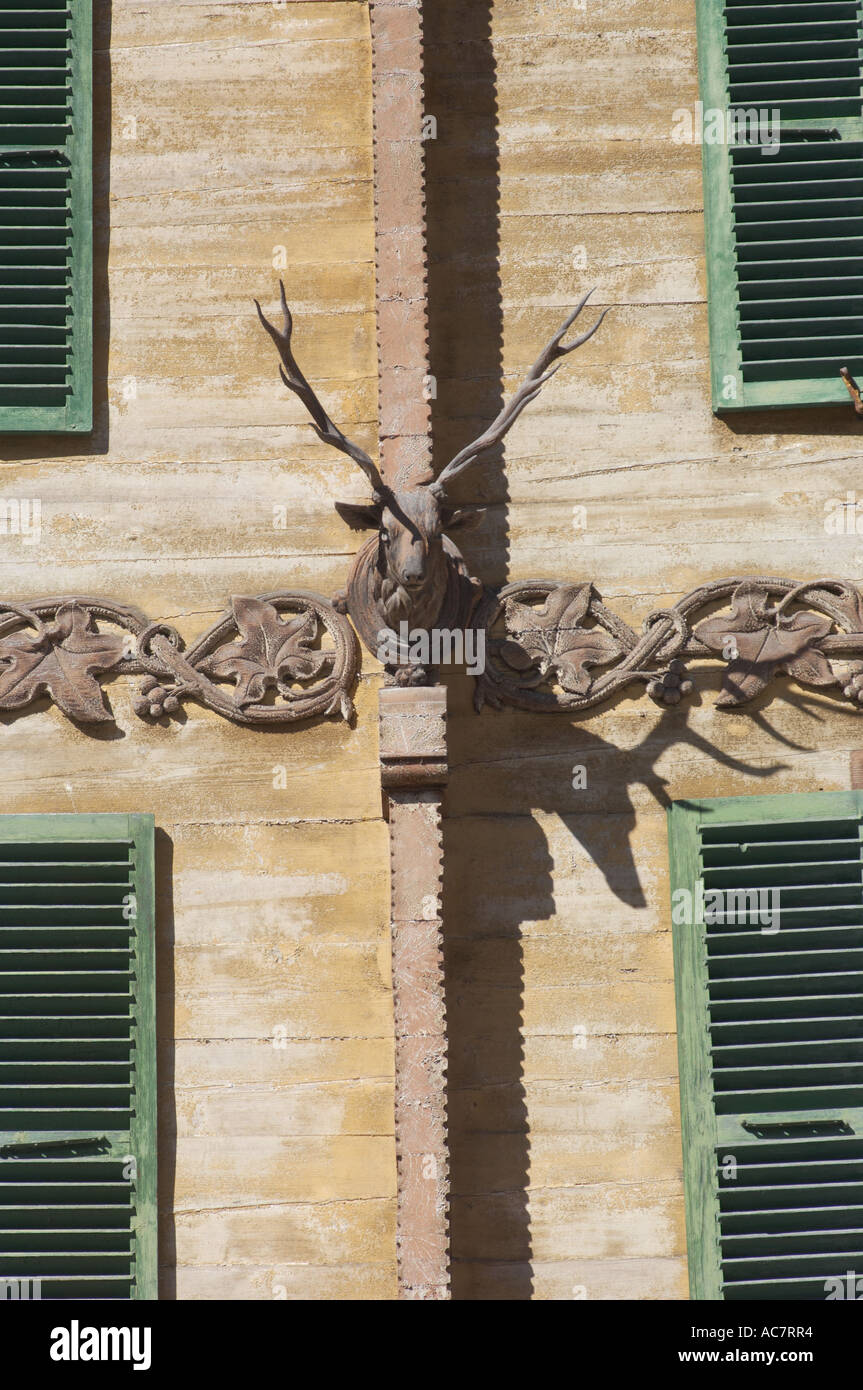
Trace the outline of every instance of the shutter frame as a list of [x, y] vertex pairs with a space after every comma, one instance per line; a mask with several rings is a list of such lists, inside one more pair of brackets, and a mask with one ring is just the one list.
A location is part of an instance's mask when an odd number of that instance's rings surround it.
[[[694, 930], [672, 932], [681, 1111], [685, 1206], [690, 1293], [691, 1299], [716, 1300], [722, 1297], [718, 1199], [713, 1140], [715, 1121], [712, 1099], [706, 956], [700, 948], [700, 935]], [[687, 805], [672, 803], [668, 811], [669, 850], [671, 866], [671, 889], [693, 885], [699, 873], [699, 856], [695, 818]]]
[[[7, 1125], [0, 1137], [0, 1145], [53, 1142], [71, 1137], [107, 1137], [97, 1157], [112, 1164], [113, 1177], [87, 1179], [91, 1182], [116, 1181], [121, 1161], [131, 1154], [137, 1162], [137, 1176], [129, 1190], [130, 1212], [127, 1225], [115, 1219], [102, 1221], [101, 1215], [116, 1217], [111, 1208], [94, 1208], [97, 1224], [115, 1231], [118, 1241], [127, 1229], [133, 1257], [123, 1280], [133, 1300], [155, 1300], [158, 1296], [157, 1234], [157, 1144], [154, 817], [146, 814], [60, 814], [0, 816], [0, 858], [10, 845], [22, 846], [22, 857], [31, 858], [38, 872], [39, 855], [26, 855], [26, 849], [60, 844], [68, 847], [76, 842], [129, 845], [131, 860], [126, 875], [110, 878], [117, 890], [131, 886], [137, 908], [128, 933], [132, 955], [131, 1025], [127, 1031], [131, 1044], [127, 1073], [133, 1091], [128, 1125], [114, 1130], [95, 1120], [86, 1127], [16, 1130]], [[15, 1183], [27, 1181], [26, 1168], [16, 1169], [17, 1157], [0, 1159], [0, 1227], [9, 1228], [4, 1212], [20, 1200], [14, 1196]], [[24, 1029], [25, 1039], [5, 1051], [18, 1062], [29, 1053], [26, 1038], [40, 1039], [39, 1025]], [[25, 1240], [21, 1277], [39, 1272], [38, 1243], [30, 1249]], [[44, 1215], [47, 1229], [57, 1226], [54, 1218], [75, 1196], [58, 1198], [59, 1205]], [[61, 1047], [61, 1061], [74, 1058], [74, 1009], [70, 1031], [57, 1030], [70, 1038], [68, 1054]], [[108, 1277], [121, 1255], [109, 1255], [103, 1271], [93, 1270], [93, 1278]], [[107, 913], [106, 931], [118, 933], [116, 907]], [[4, 1059], [3, 1034], [15, 1035], [16, 1018], [0, 1032], [0, 1060]], [[59, 1169], [43, 1179], [62, 1191], [63, 1176]], [[14, 1277], [15, 1253], [5, 1256], [6, 1278]], [[27, 950], [16, 943], [27, 926], [16, 926], [10, 950]], [[44, 885], [53, 882], [68, 887], [70, 878], [43, 876]], [[97, 1036], [122, 1040], [122, 1032], [108, 1031]], [[99, 1250], [111, 1251], [111, 1241], [95, 1242]], [[79, 1162], [96, 1157], [87, 1145]], [[86, 865], [96, 860], [82, 853], [79, 863]], [[47, 1043], [32, 1055], [44, 1057]], [[30, 892], [21, 899], [24, 903], [35, 901]], [[48, 917], [45, 924], [49, 929], [58, 926]], [[83, 1200], [98, 1203], [98, 1195]], [[0, 1228], [0, 1252], [3, 1247], [3, 1232]], [[35, 1154], [33, 1163], [46, 1155]], [[85, 884], [90, 873], [82, 871]]]
[[[723, 400], [725, 376], [733, 376], [739, 385], [738, 392], [742, 396], [741, 357], [735, 310], [737, 286], [736, 261], [731, 194], [730, 151], [724, 142], [718, 145], [702, 145], [702, 165], [712, 402], [715, 412], [733, 408], [735, 403]], [[724, 47], [724, 0], [696, 0], [698, 71], [700, 99], [704, 109], [727, 109], [728, 87]]]
[[132, 1151], [138, 1160], [136, 1231], [136, 1270], [133, 1299], [140, 1300], [158, 1300], [157, 1212], [158, 1207], [156, 999], [155, 902], [155, 828], [153, 815], [128, 816], [130, 834], [136, 844], [137, 954], [136, 1024], [134, 1029], [136, 1066], [136, 1107], [131, 1126]]
[[[726, 1150], [739, 1153], [745, 1144], [750, 1162], [778, 1162], [756, 1157], [756, 1144], [775, 1148], [778, 1140], [748, 1133], [741, 1120], [783, 1123], [789, 1115], [810, 1122], [817, 1118], [834, 1124], [850, 1117], [858, 1151], [863, 1137], [863, 1107], [845, 1108], [841, 1103], [825, 1108], [790, 1105], [771, 1113], [769, 1107], [720, 1111], [714, 1100], [723, 1093], [713, 1083], [708, 982], [708, 952], [703, 921], [691, 925], [677, 924], [672, 918], [688, 1259], [691, 1298], [699, 1300], [764, 1296], [755, 1291], [748, 1294], [723, 1281], [718, 1160]], [[863, 819], [863, 791], [714, 799], [671, 803], [668, 820], [671, 893], [684, 888], [691, 892], [704, 869], [699, 831], [726, 824], [765, 825], [798, 821], [854, 820], [859, 834]], [[763, 1025], [751, 1024], [751, 1045], [757, 1045]], [[798, 1282], [815, 1284], [818, 1277], [801, 1272]], [[856, 1036], [863, 1037], [863, 1012], [856, 1022]], [[810, 1021], [808, 1008], [790, 1016]], [[768, 1183], [774, 1195], [782, 1175]], [[863, 1160], [854, 1155], [855, 1167], [863, 1171]], [[741, 1051], [748, 1045], [735, 1037], [735, 1044]], [[863, 1208], [863, 1199], [848, 1195]]]
[[[863, 358], [863, 333], [857, 354], [837, 345], [835, 373], [805, 377], [779, 376], [771, 380], [744, 380], [742, 340], [738, 317], [737, 228], [735, 223], [731, 149], [726, 142], [702, 145], [703, 188], [712, 406], [717, 415], [750, 409], [847, 404], [849, 395], [838, 371], [843, 364], [859, 374]], [[704, 110], [728, 110], [732, 106], [726, 49], [726, 0], [696, 0], [699, 91]], [[859, 143], [863, 137], [863, 100], [857, 117], [782, 119], [779, 130], [836, 127], [844, 143]], [[789, 144], [784, 133], [779, 156], [762, 156], [765, 168], [781, 160]], [[836, 280], [840, 283], [845, 275], [841, 254], [836, 252]], [[769, 110], [782, 102], [767, 95], [758, 105]], [[736, 396], [728, 396], [725, 385], [730, 377], [736, 384]], [[766, 14], [781, 7], [764, 4]], [[861, 150], [859, 176], [863, 180], [863, 154]], [[789, 256], [788, 268], [798, 263]], [[858, 30], [862, 13], [858, 3]], [[863, 238], [863, 215], [859, 232]]]
[[[65, 10], [71, 33], [71, 130], [64, 146], [68, 162], [68, 224], [71, 240], [69, 263], [70, 309], [66, 342], [69, 382], [64, 404], [0, 403], [0, 433], [86, 433], [93, 429], [93, 201], [92, 134], [93, 74], [92, 0], [66, 0]], [[16, 146], [0, 145], [0, 158]], [[38, 10], [30, 12], [35, 19]]]

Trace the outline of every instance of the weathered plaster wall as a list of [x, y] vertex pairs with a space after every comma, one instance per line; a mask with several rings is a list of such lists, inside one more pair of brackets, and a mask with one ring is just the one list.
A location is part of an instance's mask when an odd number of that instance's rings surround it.
[[[110, 595], [174, 623], [188, 639], [216, 620], [230, 596], [299, 585], [330, 595], [339, 587], [356, 540], [332, 512], [333, 497], [362, 493], [362, 477], [316, 439], [278, 378], [276, 355], [256, 319], [251, 297], [278, 304], [274, 248], [284, 246], [299, 358], [339, 421], [367, 447], [374, 447], [376, 403], [368, 13], [359, 3], [180, 3], [176, 0], [97, 0], [97, 422], [92, 448], [70, 454], [67, 439], [0, 440], [2, 496], [42, 499], [42, 544], [0, 536], [2, 593], [14, 599], [61, 592]], [[196, 707], [182, 720], [149, 727], [131, 712], [132, 683], [109, 686], [120, 733], [86, 734], [53, 708], [2, 721], [4, 811], [153, 811], [160, 829], [159, 980], [163, 1295], [185, 1298], [390, 1297], [395, 1291], [392, 1060], [386, 831], [380, 820], [374, 676], [359, 684], [357, 728], [330, 721], [298, 732], [239, 729]], [[287, 507], [288, 529], [274, 529], [274, 507]]]
[[[824, 535], [824, 502], [856, 486], [861, 425], [850, 412], [773, 412], [725, 423], [710, 413], [699, 149], [671, 142], [672, 112], [697, 100], [694, 1], [506, 0], [471, 5], [435, 0], [428, 100], [440, 124], [432, 167], [432, 368], [439, 385], [436, 427], [442, 461], [499, 407], [501, 371], [510, 391], [583, 288], [596, 284], [596, 303], [617, 305], [596, 337], [570, 359], [508, 437], [505, 485], [490, 464], [464, 482], [465, 498], [493, 500], [491, 515], [466, 549], [484, 576], [593, 578], [605, 600], [634, 625], [704, 581], [736, 573], [860, 577], [863, 543]], [[687, 1296], [664, 807], [670, 798], [846, 788], [849, 752], [862, 737], [850, 706], [788, 682], [746, 714], [714, 712], [717, 677], [693, 701], [662, 713], [646, 699], [625, 699], [584, 719], [470, 712], [466, 685], [450, 723], [454, 763], [448, 825], [454, 1297], [683, 1298]], [[575, 504], [587, 507], [587, 530], [572, 526]], [[576, 765], [587, 768], [587, 789], [571, 787]]]
[[[278, 379], [272, 350], [252, 315], [251, 294], [275, 303], [274, 247], [284, 246], [301, 363], [347, 431], [372, 448], [375, 410], [369, 44], [366, 6], [353, 0], [217, 3], [98, 0], [97, 424], [91, 448], [71, 455], [62, 439], [0, 440], [2, 496], [42, 499], [42, 544], [0, 537], [0, 576], [8, 598], [64, 591], [126, 598], [192, 636], [216, 618], [229, 595], [298, 584], [332, 594], [357, 543], [331, 510], [334, 497], [364, 495], [356, 470], [316, 441]], [[860, 575], [860, 544], [824, 536], [823, 502], [854, 484], [859, 424], [844, 412], [783, 414], [723, 423], [709, 413], [699, 151], [671, 143], [671, 111], [696, 101], [694, 0], [588, 0], [435, 0], [429, 8], [429, 108], [440, 124], [429, 150], [436, 434], [441, 458], [479, 430], [586, 283], [615, 308], [598, 336], [566, 365], [508, 439], [505, 482], [490, 464], [464, 484], [465, 497], [492, 501], [489, 519], [466, 547], [483, 577], [587, 576], [631, 622], [704, 580], [735, 572]], [[667, 714], [632, 699], [581, 720], [470, 712], [468, 683], [455, 679], [447, 840], [454, 1290], [459, 1297], [682, 1297], [686, 1290], [664, 812], [669, 797], [845, 787], [858, 726], [833, 700], [792, 688], [753, 714], [715, 714], [711, 691]], [[53, 709], [3, 720], [4, 811], [154, 810], [159, 825], [164, 1296], [186, 1297], [390, 1297], [395, 1293], [392, 1059], [385, 829], [379, 818], [374, 662], [365, 656], [355, 731], [334, 723], [281, 733], [235, 729], [193, 705], [186, 720], [149, 728], [131, 714], [131, 688], [109, 686], [121, 733], [84, 734]], [[587, 790], [572, 790], [573, 766], [587, 767]], [[573, 505], [587, 507], [587, 531], [572, 527]], [[287, 507], [287, 529], [273, 529], [273, 506]]]

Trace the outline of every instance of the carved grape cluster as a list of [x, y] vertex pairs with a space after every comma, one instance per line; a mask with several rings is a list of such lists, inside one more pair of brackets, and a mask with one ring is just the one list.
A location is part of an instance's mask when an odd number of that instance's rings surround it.
[[135, 711], [139, 716], [156, 718], [173, 713], [179, 708], [179, 700], [176, 694], [162, 686], [155, 677], [147, 677], [142, 683], [140, 690], [140, 696], [134, 700], [133, 705]]
[[386, 686], [407, 687], [421, 687], [434, 683], [434, 671], [429, 667], [418, 664], [413, 665], [409, 664], [395, 667], [385, 667], [385, 682]]
[[659, 704], [672, 705], [678, 704], [682, 697], [690, 693], [693, 688], [693, 682], [688, 678], [685, 664], [677, 659], [670, 661], [667, 670], [658, 674], [647, 683], [647, 694]]
[[863, 705], [863, 666], [855, 664], [849, 671], [843, 693], [851, 702], [857, 705]]

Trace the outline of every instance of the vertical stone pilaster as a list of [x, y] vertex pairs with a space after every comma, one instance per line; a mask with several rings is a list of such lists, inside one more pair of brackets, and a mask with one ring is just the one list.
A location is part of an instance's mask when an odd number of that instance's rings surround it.
[[422, 0], [372, 0], [370, 9], [372, 37], [377, 331], [379, 366], [379, 416], [381, 475], [390, 486], [404, 488], [431, 480], [430, 411], [427, 388], [428, 372], [427, 282], [422, 29]]
[[[384, 807], [390, 826], [391, 868], [391, 928], [395, 1033], [395, 1125], [398, 1171], [397, 1245], [400, 1299], [446, 1299], [450, 1297], [448, 1223], [449, 1180], [446, 1117], [447, 1040], [442, 945], [442, 875], [441, 800], [447, 775], [446, 692], [442, 687], [383, 689], [380, 696], [380, 757]], [[427, 258], [425, 214], [424, 89], [422, 32], [423, 0], [371, 0], [375, 182], [376, 301], [379, 371], [380, 468], [384, 481], [393, 488], [406, 488], [431, 481], [431, 417], [428, 396]]]
[[446, 1109], [447, 1036], [442, 945], [442, 878], [441, 801], [447, 774], [446, 721], [446, 690], [438, 686], [430, 688], [393, 688], [380, 691], [380, 752], [382, 789], [390, 828], [391, 864], [391, 926], [395, 1040], [395, 1128], [398, 1171], [397, 1238], [399, 1298], [439, 1300], [450, 1298], [448, 1213], [449, 1179]]

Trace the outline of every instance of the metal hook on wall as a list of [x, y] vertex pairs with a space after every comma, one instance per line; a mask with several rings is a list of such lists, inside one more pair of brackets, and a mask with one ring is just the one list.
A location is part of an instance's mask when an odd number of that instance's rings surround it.
[[855, 412], [859, 415], [863, 416], [863, 402], [859, 386], [847, 367], [844, 366], [839, 369], [839, 373], [851, 397]]

